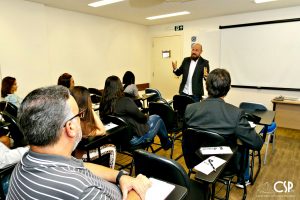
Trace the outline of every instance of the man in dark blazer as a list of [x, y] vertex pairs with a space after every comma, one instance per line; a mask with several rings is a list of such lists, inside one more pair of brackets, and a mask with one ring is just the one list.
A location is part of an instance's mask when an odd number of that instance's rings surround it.
[[[251, 127], [245, 115], [244, 111], [224, 101], [224, 98], [227, 94], [230, 88], [231, 80], [229, 72], [224, 69], [216, 69], [211, 71], [206, 81], [206, 88], [208, 92], [208, 98], [201, 102], [194, 103], [187, 106], [185, 113], [185, 123], [187, 127], [189, 127], [218, 133], [224, 137], [229, 145], [236, 145], [238, 138], [247, 149], [259, 150], [262, 148], [263, 142], [261, 136], [256, 133], [255, 129]], [[249, 168], [247, 167], [245, 175], [245, 181], [249, 180], [249, 173], [248, 175]], [[238, 168], [238, 160], [235, 160], [236, 168]], [[248, 162], [248, 155], [245, 155], [246, 162]]]
[[202, 45], [198, 43], [194, 43], [196, 44], [193, 44], [190, 57], [186, 57], [179, 68], [177, 68], [177, 61], [173, 62], [172, 61], [173, 72], [178, 76], [183, 75], [181, 85], [180, 83], [179, 94], [182, 95], [187, 95], [193, 97], [195, 101], [198, 101], [202, 99], [202, 95], [204, 94], [203, 87], [203, 78], [207, 77], [207, 75], [209, 71], [209, 62], [201, 57], [202, 49]]

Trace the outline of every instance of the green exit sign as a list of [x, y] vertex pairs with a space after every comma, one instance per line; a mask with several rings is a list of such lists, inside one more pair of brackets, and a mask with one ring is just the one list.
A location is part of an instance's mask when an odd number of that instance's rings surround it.
[[178, 25], [174, 27], [175, 31], [182, 31], [183, 29], [183, 25]]

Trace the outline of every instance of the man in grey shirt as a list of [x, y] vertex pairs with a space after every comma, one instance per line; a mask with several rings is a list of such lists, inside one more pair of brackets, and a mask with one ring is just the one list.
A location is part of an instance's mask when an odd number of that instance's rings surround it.
[[82, 135], [79, 118], [83, 117], [84, 111], [79, 111], [78, 107], [74, 99], [70, 94], [68, 89], [62, 86], [54, 86], [50, 87], [37, 89], [28, 94], [20, 106], [18, 117], [20, 126], [30, 145], [30, 151], [24, 155], [21, 161], [16, 167], [12, 174], [9, 192], [7, 196], [7, 200], [20, 199], [61, 199], [65, 200], [80, 199], [129, 199], [134, 196], [144, 199], [146, 191], [151, 185], [149, 180], [144, 175], [139, 175], [135, 178], [125, 175], [121, 172], [95, 164], [89, 163], [85, 163], [72, 157], [71, 154], [81, 139]]

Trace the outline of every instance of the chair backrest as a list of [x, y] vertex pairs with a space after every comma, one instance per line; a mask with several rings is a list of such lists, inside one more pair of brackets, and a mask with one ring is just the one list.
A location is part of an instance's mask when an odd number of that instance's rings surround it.
[[96, 94], [93, 94], [89, 97], [91, 97], [91, 100], [93, 104], [99, 104], [101, 101], [102, 96]]
[[146, 94], [150, 93], [154, 93], [156, 94], [152, 96], [147, 99], [149, 103], [150, 102], [154, 102], [159, 100], [162, 99], [162, 96], [160, 92], [159, 91], [159, 90], [152, 88], [146, 88], [145, 91]]
[[239, 106], [239, 108], [240, 108], [246, 111], [266, 111], [267, 109], [264, 105], [259, 103], [245, 102], [241, 102]]
[[109, 138], [112, 140], [110, 142], [117, 146], [117, 148], [120, 148], [120, 146], [123, 148], [128, 148], [130, 145], [129, 141], [132, 139], [132, 129], [131, 127], [125, 120], [118, 116], [112, 115], [107, 115], [102, 121], [104, 122], [102, 123], [107, 123], [111, 122], [118, 125], [123, 126], [125, 126], [125, 130], [120, 134], [118, 134], [114, 137]]
[[12, 116], [16, 118], [17, 117], [18, 109], [15, 105], [9, 102], [5, 101], [1, 101], [0, 104], [0, 111], [4, 111], [8, 113]]
[[19, 125], [16, 118], [5, 111], [0, 111], [0, 115], [2, 116], [5, 121], [5, 122], [9, 123], [8, 127], [10, 136], [14, 141], [14, 144], [12, 148], [14, 148], [27, 145], [28, 143], [25, 138], [21, 130], [20, 129]]
[[172, 131], [173, 129], [178, 127], [177, 113], [174, 111], [170, 105], [166, 103], [154, 102], [149, 102], [149, 114], [151, 115], [155, 114], [160, 116], [164, 122], [165, 125], [168, 131]]
[[184, 129], [182, 136], [182, 150], [184, 158], [186, 165], [189, 169], [191, 169], [196, 165], [200, 163], [200, 162], [204, 160], [197, 155], [196, 156], [196, 152], [199, 148], [203, 147], [207, 147], [222, 146], [228, 145], [224, 137], [217, 133], [212, 132], [208, 131], [193, 129], [194, 128], [189, 128], [185, 130]]
[[101, 96], [102, 96], [102, 92], [98, 89], [94, 88], [88, 88], [89, 91], [91, 95], [94, 94]]
[[133, 154], [134, 156], [135, 170], [135, 174], [142, 174], [148, 177], [152, 177], [155, 178], [172, 183], [186, 187], [189, 191], [190, 187], [190, 181], [188, 176], [186, 172], [182, 166], [177, 162], [171, 159], [164, 157], [139, 149], [140, 150], [135, 150]]
[[195, 101], [192, 97], [184, 95], [174, 95], [173, 98], [173, 106], [174, 110], [176, 110], [181, 118], [185, 117], [184, 116], [185, 111], [188, 104], [195, 103]]
[[13, 165], [10, 165], [2, 169], [0, 169], [0, 200], [5, 199], [4, 189], [2, 184], [4, 179], [13, 172], [14, 169], [16, 164], [11, 164]]

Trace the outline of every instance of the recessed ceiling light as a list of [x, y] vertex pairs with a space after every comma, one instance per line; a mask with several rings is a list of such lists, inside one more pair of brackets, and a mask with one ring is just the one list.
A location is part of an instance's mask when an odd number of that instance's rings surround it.
[[276, 0], [254, 0], [254, 2], [258, 4], [261, 3], [265, 3], [274, 1], [278, 1]]
[[120, 2], [125, 0], [100, 0], [102, 1], [98, 1], [88, 4], [88, 6], [94, 7], [98, 7], [106, 5], [115, 3]]
[[190, 14], [190, 12], [186, 11], [182, 11], [184, 12], [179, 12], [166, 14], [162, 15], [148, 17], [145, 19], [152, 20], [164, 18], [172, 17], [177, 16]]

